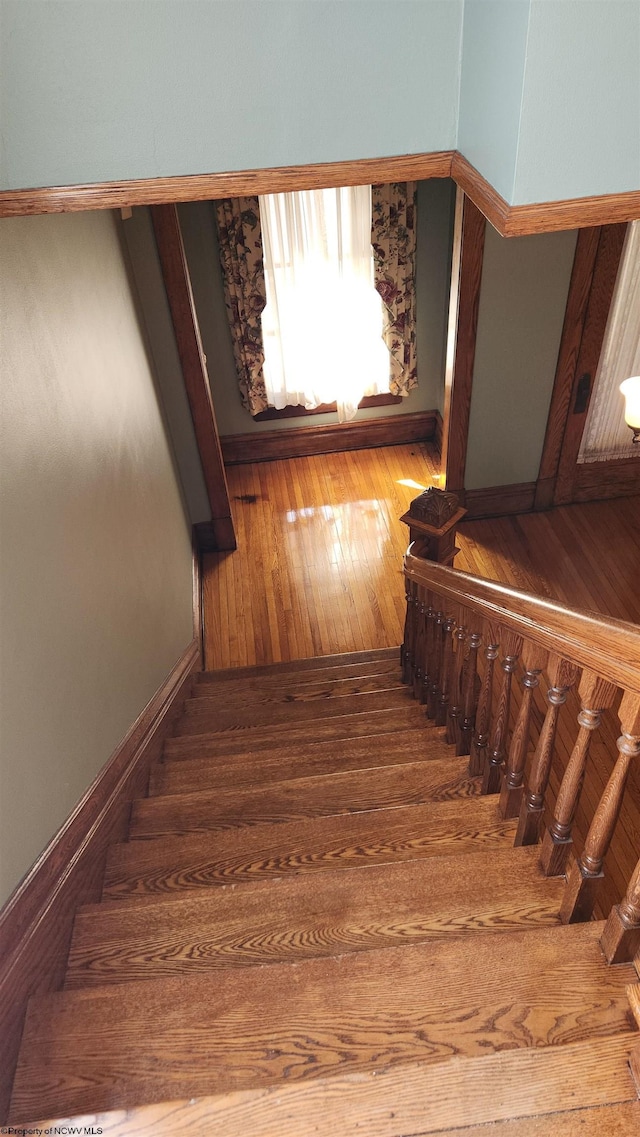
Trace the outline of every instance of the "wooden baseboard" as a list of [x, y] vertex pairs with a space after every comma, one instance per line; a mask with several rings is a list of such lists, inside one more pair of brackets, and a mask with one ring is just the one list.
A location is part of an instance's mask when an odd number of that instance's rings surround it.
[[28, 998], [61, 988], [76, 907], [99, 899], [108, 843], [125, 837], [131, 800], [145, 793], [150, 764], [157, 759], [189, 687], [192, 673], [201, 664], [198, 640], [193, 640], [69, 817], [0, 912], [0, 1124], [5, 1124]]
[[640, 494], [640, 456], [636, 457], [609, 460], [605, 462], [593, 462], [576, 465], [575, 478], [573, 488], [572, 501], [583, 502]]
[[197, 522], [193, 528], [200, 553], [213, 552], [234, 551], [237, 547], [235, 532], [231, 517], [215, 518], [207, 522]]
[[531, 511], [534, 506], [536, 482], [529, 482], [483, 488], [465, 491], [464, 502], [467, 509], [467, 516], [464, 521], [488, 517], [522, 513]]
[[319, 426], [311, 426], [268, 432], [223, 436], [221, 442], [225, 464], [229, 465], [290, 458], [423, 441], [433, 441], [436, 431], [436, 410]]

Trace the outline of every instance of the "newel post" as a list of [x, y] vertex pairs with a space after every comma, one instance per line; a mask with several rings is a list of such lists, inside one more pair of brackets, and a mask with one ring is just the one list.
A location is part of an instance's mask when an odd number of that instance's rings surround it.
[[[629, 692], [623, 696], [619, 712], [622, 734], [617, 743], [619, 755], [609, 780], [598, 805], [586, 838], [582, 854], [579, 859], [571, 857], [566, 877], [565, 892], [560, 911], [561, 920], [566, 924], [590, 919], [594, 910], [598, 887], [603, 876], [602, 867], [613, 836], [620, 811], [631, 762], [640, 755], [640, 696]], [[634, 898], [632, 894], [630, 907], [620, 906], [623, 925], [625, 920], [634, 920]]]
[[433, 486], [428, 488], [411, 502], [409, 509], [399, 519], [410, 528], [410, 540], [415, 546], [413, 552], [415, 556], [451, 567], [458, 550], [455, 544], [457, 526], [466, 514], [466, 510], [460, 507], [456, 495]]

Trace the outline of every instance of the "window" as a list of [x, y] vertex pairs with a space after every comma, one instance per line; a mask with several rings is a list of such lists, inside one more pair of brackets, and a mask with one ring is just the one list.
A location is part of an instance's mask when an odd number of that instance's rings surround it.
[[383, 339], [383, 304], [374, 284], [374, 266], [371, 242], [371, 186], [360, 186], [260, 196], [260, 207], [267, 302], [261, 317], [265, 352], [264, 375], [269, 404], [278, 409], [299, 403], [308, 409], [336, 401], [340, 420], [352, 418], [362, 397], [389, 393], [390, 355]]

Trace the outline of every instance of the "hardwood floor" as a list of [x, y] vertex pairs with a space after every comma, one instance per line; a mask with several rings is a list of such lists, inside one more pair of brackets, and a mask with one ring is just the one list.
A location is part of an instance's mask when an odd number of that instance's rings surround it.
[[[209, 670], [399, 645], [404, 617], [404, 584], [400, 565], [408, 540], [407, 528], [397, 520], [422, 487], [438, 482], [438, 460], [430, 444], [413, 444], [232, 467], [227, 472], [239, 546], [237, 552], [205, 556], [204, 570], [205, 644], [206, 666]], [[562, 507], [548, 512], [464, 523], [459, 530], [457, 568], [582, 606], [640, 623], [640, 497]]]

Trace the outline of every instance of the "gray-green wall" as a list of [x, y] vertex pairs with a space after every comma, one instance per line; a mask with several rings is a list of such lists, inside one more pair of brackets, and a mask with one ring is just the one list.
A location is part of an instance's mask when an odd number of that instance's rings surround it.
[[554, 378], [576, 241], [576, 231], [504, 239], [487, 223], [479, 308], [465, 485], [469, 489], [533, 481], [537, 478]]
[[0, 900], [8, 895], [78, 801], [192, 639], [190, 534], [143, 335], [140, 327], [114, 214], [102, 212], [12, 219], [0, 222], [0, 339], [2, 358], [2, 399], [0, 483], [0, 651], [2, 727], [0, 757]]
[[[421, 182], [418, 186], [417, 323], [418, 388], [399, 404], [365, 409], [358, 412], [357, 420], [442, 408], [447, 316], [448, 312], [454, 187], [448, 178]], [[220, 433], [226, 435], [300, 428], [306, 420], [290, 419], [256, 422], [241, 405], [223, 291], [214, 210], [211, 202], [186, 203], [179, 207], [180, 220]], [[337, 422], [337, 414], [316, 415], [305, 423], [314, 426]]]

